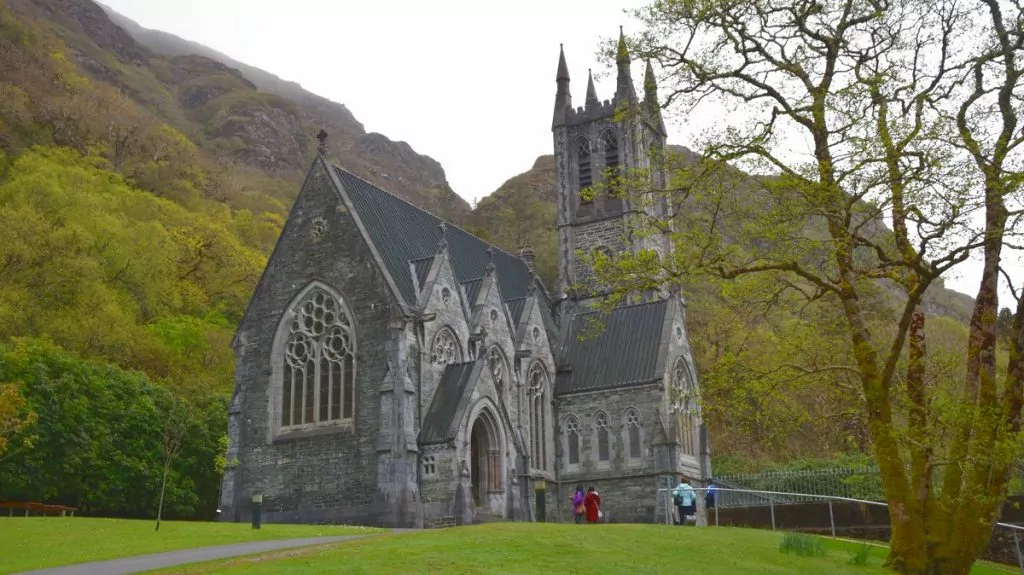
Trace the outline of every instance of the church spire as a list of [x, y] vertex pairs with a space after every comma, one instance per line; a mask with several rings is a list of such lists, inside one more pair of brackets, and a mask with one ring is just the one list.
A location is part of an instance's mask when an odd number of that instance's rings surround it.
[[597, 96], [592, 74], [592, 71], [588, 70], [588, 83], [586, 95], [586, 107], [588, 108], [598, 105], [599, 101]]
[[630, 66], [630, 56], [628, 50], [622, 25], [620, 27], [620, 36], [618, 42], [616, 53], [616, 61], [618, 74], [617, 81], [616, 100], [628, 99], [635, 102], [636, 96], [635, 89], [632, 82]]
[[571, 108], [570, 79], [565, 57], [564, 52], [564, 47], [560, 43], [560, 53], [556, 77], [557, 90], [554, 111], [553, 127], [565, 123], [566, 112]]
[[646, 62], [644, 82], [644, 105], [655, 127], [664, 135], [666, 132], [657, 92], [657, 84], [650, 58]]

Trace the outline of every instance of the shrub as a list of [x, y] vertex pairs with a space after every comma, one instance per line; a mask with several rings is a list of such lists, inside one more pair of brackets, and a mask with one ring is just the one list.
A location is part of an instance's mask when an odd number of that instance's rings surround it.
[[810, 535], [799, 533], [787, 532], [784, 536], [779, 548], [780, 552], [784, 554], [795, 554], [801, 557], [819, 557], [825, 555], [825, 549], [820, 539]]
[[871, 550], [871, 545], [867, 543], [861, 543], [851, 555], [848, 562], [852, 565], [862, 566], [867, 565]]

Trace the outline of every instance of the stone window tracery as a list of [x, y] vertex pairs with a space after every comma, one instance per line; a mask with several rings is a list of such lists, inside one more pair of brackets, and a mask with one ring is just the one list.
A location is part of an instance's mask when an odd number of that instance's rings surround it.
[[454, 334], [450, 328], [445, 327], [438, 331], [434, 338], [431, 348], [431, 363], [440, 366], [461, 362], [461, 352]]
[[312, 221], [311, 234], [314, 240], [321, 240], [326, 233], [327, 229], [327, 222], [323, 217], [319, 216]]
[[534, 469], [547, 470], [546, 413], [545, 407], [547, 384], [547, 376], [540, 362], [535, 362], [528, 373], [528, 393], [532, 431], [531, 435], [533, 443], [532, 448]]
[[437, 470], [436, 465], [436, 461], [435, 456], [425, 456], [423, 459], [423, 472], [424, 476], [431, 476], [435, 475]]
[[609, 420], [607, 415], [603, 412], [599, 412], [595, 417], [594, 421], [597, 435], [598, 453], [598, 462], [610, 462], [610, 439]]
[[570, 466], [578, 465], [580, 461], [580, 428], [578, 419], [574, 416], [568, 416], [565, 426], [567, 447], [567, 464]]
[[672, 411], [677, 417], [681, 447], [684, 454], [694, 456], [697, 451], [695, 443], [696, 428], [698, 420], [698, 411], [696, 391], [684, 360], [681, 356], [676, 362], [672, 374], [671, 397], [670, 406]]
[[577, 145], [577, 161], [579, 189], [581, 192], [592, 185], [591, 161], [589, 141], [581, 139]]
[[619, 153], [617, 139], [614, 133], [609, 130], [604, 133], [602, 138], [604, 147], [604, 152], [605, 168], [609, 178], [616, 178], [619, 174]]
[[351, 420], [354, 414], [354, 396], [355, 350], [351, 321], [338, 300], [321, 288], [313, 288], [293, 310], [293, 317], [285, 346], [282, 391], [281, 428], [286, 429], [301, 426]]
[[630, 459], [642, 459], [642, 453], [641, 428], [639, 414], [635, 409], [631, 408], [626, 411], [625, 418], [625, 425], [626, 429], [628, 450]]

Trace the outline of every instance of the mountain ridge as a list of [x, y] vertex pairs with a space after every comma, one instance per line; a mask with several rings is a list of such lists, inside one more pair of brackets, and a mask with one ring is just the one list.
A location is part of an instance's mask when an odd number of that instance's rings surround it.
[[[407, 142], [396, 142], [379, 133], [368, 133], [345, 106], [303, 90], [301, 86], [192, 42], [164, 32], [149, 30], [113, 10], [88, 0], [8, 0], [9, 6], [21, 14], [49, 26], [72, 51], [76, 62], [92, 77], [114, 87], [185, 134], [221, 162], [254, 169], [290, 185], [297, 185], [308, 166], [315, 145], [314, 134], [324, 126], [330, 135], [329, 150], [352, 171], [429, 210], [462, 222], [470, 213], [470, 204], [452, 191], [440, 162], [416, 152]], [[294, 193], [283, 192], [283, 202]]]

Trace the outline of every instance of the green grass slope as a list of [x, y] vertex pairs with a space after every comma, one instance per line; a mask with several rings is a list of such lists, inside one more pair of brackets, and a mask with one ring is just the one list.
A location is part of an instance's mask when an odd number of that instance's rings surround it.
[[252, 541], [374, 533], [376, 530], [361, 527], [269, 524], [258, 530], [253, 530], [248, 524], [170, 521], [161, 523], [160, 532], [154, 531], [154, 521], [83, 518], [31, 517], [0, 517], [0, 574], [15, 573], [29, 570], [169, 551]]
[[[161, 573], [197, 574], [226, 573], [301, 575], [336, 573], [379, 575], [425, 573], [494, 574], [582, 573], [595, 574], [691, 573], [705, 575], [767, 574], [790, 575], [870, 575], [883, 573], [884, 548], [874, 548], [866, 566], [850, 565], [856, 545], [839, 541], [825, 541], [826, 553], [824, 557], [801, 557], [783, 554], [778, 549], [783, 534], [767, 531], [723, 528], [700, 529], [649, 525], [575, 525], [507, 523], [413, 533], [391, 534], [329, 546], [229, 560], [167, 570]], [[980, 566], [972, 572], [979, 575], [1002, 573], [997, 567]]]

